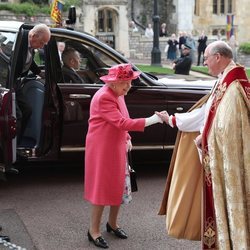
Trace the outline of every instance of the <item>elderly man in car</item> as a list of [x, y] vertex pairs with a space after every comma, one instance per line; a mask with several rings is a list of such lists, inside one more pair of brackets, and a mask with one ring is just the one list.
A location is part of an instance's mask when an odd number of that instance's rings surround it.
[[75, 48], [67, 47], [62, 53], [62, 58], [63, 64], [62, 71], [65, 83], [83, 83], [87, 81], [81, 77], [77, 72], [78, 69], [79, 71], [81, 59], [79, 52], [74, 49]]

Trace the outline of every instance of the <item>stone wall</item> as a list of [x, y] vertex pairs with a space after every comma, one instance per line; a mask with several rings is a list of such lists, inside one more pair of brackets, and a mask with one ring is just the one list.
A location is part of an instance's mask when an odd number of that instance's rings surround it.
[[[130, 59], [135, 59], [151, 61], [151, 52], [153, 48], [153, 39], [151, 39], [147, 38], [140, 33], [136, 32], [132, 33], [134, 32], [129, 31], [129, 39], [130, 55]], [[250, 67], [250, 55], [243, 54], [238, 52], [237, 57], [237, 62], [242, 65], [246, 67]], [[166, 60], [166, 54], [164, 51], [166, 45], [169, 38], [165, 37], [160, 37], [159, 40], [159, 48], [161, 52], [161, 57], [162, 61]], [[209, 40], [208, 43], [214, 41], [215, 41], [215, 37], [210, 36], [208, 40]], [[196, 63], [197, 53], [194, 53], [195, 57], [194, 64]], [[196, 44], [198, 44], [197, 41], [198, 37], [194, 37], [195, 41], [196, 39]]]
[[242, 53], [238, 53], [237, 58], [237, 62], [240, 64], [245, 66], [246, 67], [250, 68], [250, 55], [247, 55]]
[[[150, 60], [151, 58], [151, 53], [153, 46], [153, 39], [151, 39], [147, 38], [139, 33], [135, 32], [133, 34], [130, 30], [129, 33], [129, 38], [130, 54], [130, 58], [133, 59], [145, 59]], [[164, 37], [165, 38], [159, 38], [159, 48], [161, 52], [161, 57], [162, 59], [166, 59], [166, 54], [164, 51], [165, 47], [167, 43], [168, 38]]]

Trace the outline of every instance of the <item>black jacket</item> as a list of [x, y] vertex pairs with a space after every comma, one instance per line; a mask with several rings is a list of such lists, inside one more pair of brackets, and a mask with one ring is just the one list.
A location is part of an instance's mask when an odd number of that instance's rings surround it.
[[65, 65], [63, 65], [62, 70], [64, 81], [64, 82], [69, 83], [83, 83], [85, 82], [84, 79], [73, 70]]
[[[20, 77], [24, 77], [27, 76], [29, 70], [36, 75], [40, 74], [41, 71], [35, 62], [33, 58], [32, 61], [32, 62], [28, 71], [23, 72], [25, 65], [28, 53], [28, 32], [26, 29], [24, 32], [22, 41], [19, 54], [17, 60], [16, 70], [15, 75], [16, 78]], [[34, 59], [34, 53], [32, 56], [33, 56]]]
[[175, 69], [175, 74], [178, 74], [189, 75], [189, 72], [191, 68], [192, 62], [192, 60], [189, 54], [185, 56], [183, 54], [181, 57], [174, 61], [175, 64], [176, 62]]

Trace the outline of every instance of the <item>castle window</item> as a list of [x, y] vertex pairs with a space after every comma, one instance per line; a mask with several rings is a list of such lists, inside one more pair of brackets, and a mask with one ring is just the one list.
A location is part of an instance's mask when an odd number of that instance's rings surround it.
[[233, 8], [232, 4], [233, 6], [232, 0], [229, 0], [228, 3], [228, 13], [232, 13], [233, 12]]
[[213, 0], [213, 14], [217, 14], [218, 5], [217, 0]]
[[223, 14], [225, 13], [225, 0], [221, 0], [220, 7], [220, 13]]
[[103, 9], [98, 11], [98, 31], [101, 32], [113, 32], [114, 30], [114, 23], [113, 25], [114, 19], [113, 17], [114, 13], [109, 9]]
[[213, 7], [212, 5], [213, 10], [213, 14], [224, 14], [233, 13], [234, 5], [234, 1], [232, 0], [213, 0]]

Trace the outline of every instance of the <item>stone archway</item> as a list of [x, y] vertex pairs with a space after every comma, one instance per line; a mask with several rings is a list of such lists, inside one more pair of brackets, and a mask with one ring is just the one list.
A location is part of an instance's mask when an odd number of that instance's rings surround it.
[[107, 43], [112, 47], [119, 51], [127, 57], [129, 57], [128, 19], [128, 10], [127, 1], [119, 1], [115, 4], [112, 3], [115, 1], [105, 1], [105, 4], [101, 4], [101, 2], [96, 1], [93, 3], [86, 2], [84, 6], [84, 31], [88, 32], [97, 37], [101, 40]]

